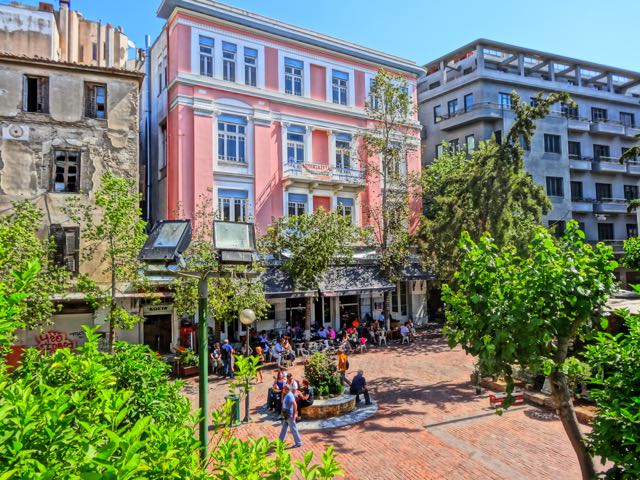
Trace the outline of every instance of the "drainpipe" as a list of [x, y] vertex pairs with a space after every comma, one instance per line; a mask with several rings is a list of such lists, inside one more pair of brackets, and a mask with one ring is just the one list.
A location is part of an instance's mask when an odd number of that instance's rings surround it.
[[145, 48], [146, 54], [145, 58], [146, 64], [146, 85], [147, 103], [145, 115], [145, 148], [146, 152], [145, 157], [146, 166], [145, 177], [145, 200], [146, 220], [149, 221], [151, 216], [150, 211], [150, 188], [151, 184], [150, 180], [151, 176], [151, 135], [150, 131], [151, 125], [151, 103], [152, 99], [151, 90], [151, 57], [150, 53], [151, 37], [147, 34], [145, 37]]

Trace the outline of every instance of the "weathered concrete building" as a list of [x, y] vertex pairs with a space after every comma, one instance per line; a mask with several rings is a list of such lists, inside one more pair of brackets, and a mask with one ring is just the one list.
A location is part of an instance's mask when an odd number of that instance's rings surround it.
[[[62, 210], [69, 196], [80, 196], [82, 202], [92, 203], [102, 174], [107, 170], [120, 177], [138, 180], [138, 107], [140, 86], [143, 76], [136, 68], [136, 62], [126, 60], [126, 48], [120, 52], [119, 42], [127, 40], [120, 32], [103, 32], [107, 38], [99, 41], [97, 60], [87, 59], [81, 52], [92, 49], [91, 32], [96, 24], [99, 33], [104, 26], [84, 20], [79, 13], [68, 11], [68, 2], [61, 0], [61, 10], [55, 13], [49, 4], [35, 10], [28, 7], [0, 5], [0, 212], [9, 209], [13, 200], [31, 200], [46, 213], [41, 235], [52, 235], [57, 240], [57, 256], [73, 274], [85, 273], [98, 282], [107, 281], [100, 264], [81, 262], [80, 251], [83, 246], [82, 225], [73, 224]], [[83, 303], [81, 295], [74, 295], [75, 301], [66, 301], [51, 330], [65, 337], [60, 343], [68, 342], [76, 344], [84, 338], [78, 335], [83, 324], [93, 325], [100, 316]], [[22, 342], [31, 345], [49, 341], [38, 332], [22, 335]], [[130, 332], [120, 332], [120, 338], [141, 342], [143, 333], [141, 328]], [[139, 309], [138, 300], [123, 297], [125, 308]]]
[[[545, 226], [556, 227], [560, 233], [569, 219], [577, 220], [590, 242], [602, 241], [612, 246], [616, 254], [622, 254], [622, 240], [638, 235], [638, 227], [635, 214], [627, 214], [627, 203], [640, 195], [640, 164], [637, 160], [620, 164], [619, 159], [623, 152], [636, 143], [640, 128], [640, 73], [483, 39], [479, 39], [424, 65], [427, 72], [418, 82], [419, 115], [423, 130], [423, 164], [429, 164], [442, 153], [446, 141], [450, 148], [473, 150], [478, 142], [489, 139], [492, 135], [498, 140], [507, 134], [516, 117], [511, 107], [511, 92], [516, 91], [524, 101], [533, 102], [536, 93], [565, 92], [571, 95], [577, 106], [556, 104], [547, 117], [539, 121], [530, 145], [525, 145], [525, 168], [535, 181], [544, 186], [553, 207], [545, 219]], [[617, 272], [623, 284], [635, 277], [635, 273], [621, 268]]]

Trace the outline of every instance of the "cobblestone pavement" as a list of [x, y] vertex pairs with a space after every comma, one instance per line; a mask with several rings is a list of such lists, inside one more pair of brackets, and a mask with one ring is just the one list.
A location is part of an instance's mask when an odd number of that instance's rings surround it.
[[[489, 407], [486, 395], [476, 396], [469, 380], [474, 360], [459, 349], [450, 350], [443, 339], [419, 338], [416, 344], [405, 345], [394, 344], [350, 357], [350, 374], [363, 368], [371, 393], [379, 404], [379, 412], [364, 422], [334, 430], [303, 432], [304, 448], [292, 450], [292, 459], [299, 459], [304, 452], [314, 450], [316, 460], [328, 445], [334, 445], [347, 479], [387, 480], [436, 479], [458, 480], [467, 479], [556, 479], [571, 480], [580, 478], [579, 466], [558, 417], [532, 406], [514, 407], [502, 416], [495, 415]], [[267, 390], [272, 382], [273, 368], [264, 369], [264, 383], [256, 385], [251, 401], [254, 423], [236, 428], [235, 434], [239, 436], [265, 436], [274, 440], [279, 432], [279, 422], [262, 418], [257, 411], [265, 403]], [[210, 402], [211, 408], [220, 406], [227, 391], [227, 382], [211, 376]], [[185, 394], [197, 405], [197, 377], [185, 386]], [[298, 380], [302, 377], [302, 365], [290, 369]]]

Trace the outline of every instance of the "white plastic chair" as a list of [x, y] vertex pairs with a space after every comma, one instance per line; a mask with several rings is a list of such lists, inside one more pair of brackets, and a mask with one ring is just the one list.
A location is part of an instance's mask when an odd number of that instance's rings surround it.
[[380, 347], [384, 341], [385, 346], [387, 346], [387, 344], [386, 331], [383, 330], [378, 332], [378, 343]]
[[402, 344], [406, 343], [408, 344], [410, 343], [410, 339], [408, 334], [402, 334]]
[[367, 350], [366, 343], [359, 343], [357, 347], [356, 348], [356, 352], [363, 353], [365, 353]]

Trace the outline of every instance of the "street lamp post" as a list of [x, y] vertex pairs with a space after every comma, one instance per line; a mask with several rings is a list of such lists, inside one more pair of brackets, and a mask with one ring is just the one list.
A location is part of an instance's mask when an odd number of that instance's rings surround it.
[[[215, 265], [205, 265], [197, 272], [186, 271], [187, 266], [182, 254], [190, 244], [192, 236], [192, 229], [190, 220], [166, 220], [155, 223], [139, 255], [139, 259], [146, 263], [145, 275], [158, 278], [163, 281], [180, 276], [198, 279], [198, 312], [199, 382], [199, 407], [202, 413], [199, 432], [201, 447], [201, 457], [204, 461], [208, 455], [208, 330], [207, 318], [208, 279], [221, 274], [215, 273]], [[213, 221], [213, 241], [212, 248], [217, 251], [217, 258], [219, 265], [248, 265], [253, 262], [256, 249], [254, 224], [248, 223]]]
[[[240, 313], [240, 319], [241, 323], [245, 326], [246, 330], [246, 336], [245, 357], [249, 357], [250, 341], [250, 327], [254, 322], [256, 318], [255, 312], [250, 309], [243, 309]], [[251, 421], [250, 416], [249, 406], [250, 402], [249, 385], [249, 379], [248, 376], [245, 380], [245, 417], [243, 421], [247, 423]]]

